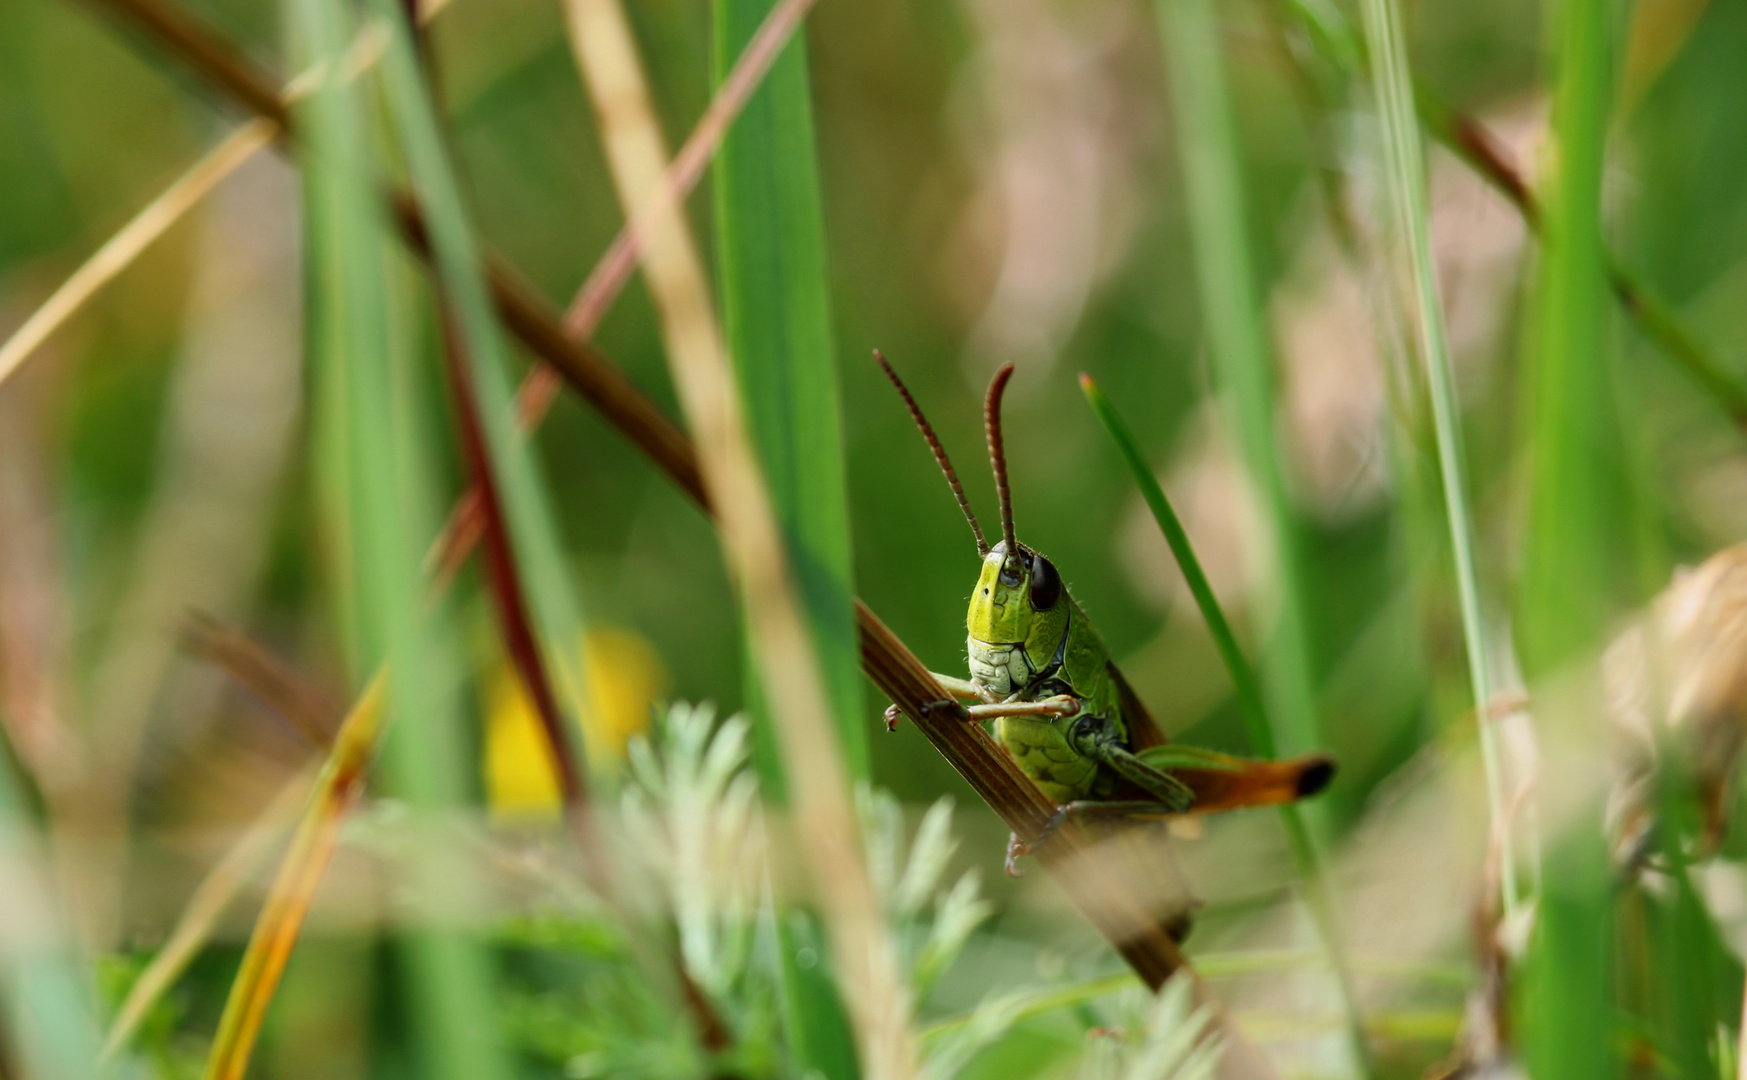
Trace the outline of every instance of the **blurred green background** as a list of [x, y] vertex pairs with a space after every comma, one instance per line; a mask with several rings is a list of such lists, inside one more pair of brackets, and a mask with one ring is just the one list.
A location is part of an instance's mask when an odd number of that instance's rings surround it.
[[[1211, 384], [1171, 110], [1152, 10], [1132, 0], [821, 1], [807, 25], [841, 385], [857, 593], [935, 670], [963, 670], [964, 607], [977, 569], [968, 532], [900, 403], [868, 356], [883, 348], [937, 427], [987, 525], [995, 511], [982, 443], [981, 392], [1000, 361], [1019, 363], [1005, 415], [1019, 537], [1050, 555], [1167, 731], [1203, 746], [1246, 752], [1239, 715], [1205, 629], [1121, 462], [1081, 400], [1074, 376], [1092, 372], [1136, 430], [1240, 628], [1268, 624], [1270, 575], [1254, 506]], [[280, 724], [169, 646], [168, 624], [190, 605], [239, 624], [342, 697], [336, 613], [324, 578], [302, 393], [296, 176], [264, 154], [136, 262], [0, 392], [16, 493], [4, 512], [48, 529], [41, 616], [15, 632], [77, 724], [124, 705], [145, 719], [135, 812], [144, 823], [123, 938], [154, 939], [203, 863], [204, 833], [245, 819], [301, 752]], [[1305, 543], [1309, 629], [1323, 732], [1343, 771], [1325, 800], [1335, 837], [1399, 793], [1429, 748], [1466, 739], [1472, 720], [1428, 420], [1395, 371], [1411, 370], [1411, 312], [1380, 300], [1397, 287], [1386, 265], [1344, 252], [1337, 227], [1353, 228], [1360, 252], [1386, 248], [1378, 134], [1366, 93], [1306, 43], [1297, 4], [1260, 0], [1219, 5], [1240, 130], [1255, 260], [1281, 372], [1277, 422]], [[0, 21], [0, 327], [18, 323], [64, 275], [240, 118], [153, 45], [77, 2], [7, 0]], [[1622, 74], [1604, 183], [1607, 231], [1615, 249], [1735, 379], [1747, 377], [1747, 5], [1736, 0], [1644, 0], [1616, 17]], [[481, 236], [553, 298], [568, 299], [622, 223], [556, 0], [454, 0], [430, 35], [459, 171]], [[713, 527], [600, 419], [567, 394], [538, 438], [589, 621], [632, 643], [641, 694], [740, 708], [744, 645]], [[1499, 620], [1511, 611], [1523, 518], [1526, 374], [1536, 247], [1514, 210], [1443, 147], [1430, 152], [1431, 228], [1461, 392], [1483, 597]], [[1612, 610], [1647, 601], [1673, 571], [1747, 535], [1747, 459], [1726, 413], [1613, 306], [1604, 329], [1621, 434], [1608, 499], [1637, 544]], [[1438, 100], [1487, 124], [1525, 174], [1539, 175], [1549, 105], [1548, 28], [1534, 4], [1404, 4], [1416, 75]], [[678, 145], [709, 99], [710, 14], [703, 0], [646, 0], [628, 5], [670, 145]], [[969, 842], [958, 859], [996, 879], [1001, 829], [914, 730], [877, 731], [884, 697], [865, 694], [876, 784], [916, 807], [952, 792]], [[595, 338], [672, 416], [677, 413], [651, 300], [634, 280]], [[1252, 879], [1204, 884], [1213, 925], [1288, 875], [1272, 817], [1253, 812], [1232, 834], [1254, 837]], [[271, 69], [283, 72], [280, 15], [270, 3], [187, 1]], [[301, 950], [282, 1007], [294, 1017], [321, 964], [367, 969], [370, 946], [338, 934]], [[495, 656], [487, 605], [471, 585], [465, 603], [484, 715]], [[1050, 918], [991, 881], [1014, 936]], [[196, 982], [219, 994], [235, 953], [201, 959]], [[688, 204], [701, 242], [710, 239], [708, 178]], [[454, 491], [460, 466], [437, 463]]]

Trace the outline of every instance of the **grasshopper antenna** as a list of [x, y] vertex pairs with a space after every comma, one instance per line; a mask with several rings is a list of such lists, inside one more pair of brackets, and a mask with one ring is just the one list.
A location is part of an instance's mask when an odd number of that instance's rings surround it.
[[989, 387], [985, 403], [985, 426], [990, 458], [998, 496], [1003, 538], [1007, 557], [1017, 559], [1019, 554], [1012, 514], [1011, 499], [1004, 449], [1001, 421], [1001, 402], [1007, 384], [1014, 370], [1014, 363], [1008, 362], [997, 371]]
[[971, 508], [961, 483], [939, 439], [905, 385], [880, 350], [874, 349], [873, 355], [904, 401], [913, 419], [926, 441], [938, 465], [945, 475], [960, 507], [974, 533], [980, 557], [986, 556], [990, 547]]

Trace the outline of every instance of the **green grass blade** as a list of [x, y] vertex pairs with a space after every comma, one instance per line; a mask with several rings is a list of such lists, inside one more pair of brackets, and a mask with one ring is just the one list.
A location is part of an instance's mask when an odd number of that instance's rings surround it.
[[0, 995], [5, 1041], [28, 1076], [52, 1080], [75, 1080], [95, 1074], [100, 1041], [89, 983], [79, 969], [64, 926], [60, 926], [40, 839], [28, 818], [11, 764], [0, 760], [0, 827], [9, 882], [7, 904], [12, 932], [0, 947]]
[[[1274, 427], [1273, 361], [1253, 266], [1236, 127], [1212, 0], [1157, 0], [1156, 7], [1168, 66], [1200, 296], [1214, 368], [1234, 420], [1242, 456], [1272, 535], [1272, 556], [1278, 579], [1278, 615], [1264, 652], [1268, 676], [1263, 687], [1276, 751], [1292, 755], [1313, 750], [1321, 741], [1317, 719], [1299, 538]], [[1286, 807], [1282, 817], [1321, 937], [1333, 960], [1345, 1010], [1354, 1068], [1369, 1073], [1369, 1054], [1346, 964], [1320, 850], [1325, 825], [1315, 803], [1306, 808]]]
[[1553, 119], [1558, 165], [1547, 188], [1535, 358], [1530, 374], [1530, 499], [1523, 578], [1522, 611], [1524, 659], [1531, 673], [1543, 672], [1595, 640], [1609, 607], [1607, 533], [1619, 524], [1610, 505], [1608, 471], [1617, 439], [1605, 338], [1606, 288], [1601, 185], [1609, 103], [1613, 86], [1609, 16], [1602, 10], [1579, 2], [1561, 4], [1559, 74]]
[[389, 0], [371, 3], [372, 10], [393, 28], [379, 71], [415, 191], [426, 216], [439, 288], [445, 302], [451, 304], [475, 394], [494, 480], [502, 502], [514, 557], [543, 646], [548, 670], [554, 673], [568, 715], [569, 757], [579, 762], [586, 756], [575, 734], [585, 692], [578, 656], [584, 623], [544, 478], [532, 445], [515, 430], [512, 386], [477, 247], [446, 152], [434, 107], [427, 94], [402, 7]]
[[[721, 146], [713, 170], [719, 292], [726, 342], [740, 379], [751, 428], [814, 634], [850, 775], [868, 776], [869, 724], [862, 708], [838, 382], [822, 204], [815, 148], [805, 37], [799, 33], [785, 47]], [[719, 83], [764, 20], [774, 0], [714, 0], [714, 75]], [[780, 791], [766, 775], [766, 792]]]
[[1275, 757], [1274, 738], [1256, 675], [1240, 647], [1176, 513], [1123, 421], [1089, 374], [1079, 377], [1085, 396], [1128, 465], [1181, 570], [1233, 684], [1252, 749], [1260, 756]]
[[[1427, 380], [1474, 707], [1483, 718], [1492, 700], [1487, 643], [1474, 552], [1473, 529], [1467, 508], [1466, 468], [1455, 383], [1431, 249], [1425, 168], [1407, 52], [1399, 13], [1391, 0], [1364, 0], [1363, 14], [1370, 55], [1374, 93], [1382, 112], [1384, 144], [1397, 227], [1407, 241], [1418, 319], [1419, 345]], [[1481, 721], [1478, 728], [1492, 829], [1504, 830], [1503, 770], [1494, 725]], [[1501, 890], [1504, 913], [1514, 915], [1518, 897], [1509, 830], [1502, 831]]]
[[[388, 712], [399, 733], [389, 738], [384, 767], [391, 785], [425, 821], [451, 812], [463, 802], [470, 774], [459, 706], [461, 666], [439, 611], [427, 614], [420, 568], [426, 546], [437, 528], [435, 486], [429, 470], [435, 455], [414, 377], [429, 385], [435, 370], [415, 373], [391, 320], [390, 241], [379, 208], [364, 98], [352, 88], [331, 83], [313, 98], [306, 118], [313, 317], [312, 335], [323, 406], [340, 410], [321, 419], [334, 432], [324, 464], [338, 471], [332, 486], [341, 494], [358, 671], [388, 663]], [[496, 997], [489, 958], [476, 942], [460, 933], [418, 926], [403, 937], [406, 990], [423, 1074], [488, 1079], [508, 1075], [490, 1022]], [[339, 0], [301, 0], [295, 6], [305, 40], [332, 63], [350, 39], [347, 15]], [[415, 895], [464, 899], [470, 878], [444, 850], [415, 860], [410, 884]], [[403, 90], [411, 56], [404, 36], [396, 35], [387, 56]]]
[[[1535, 314], [1537, 337], [1529, 379], [1529, 499], [1520, 607], [1524, 662], [1531, 678], [1544, 678], [1556, 667], [1580, 659], [1596, 644], [1612, 601], [1609, 547], [1625, 534], [1610, 497], [1617, 430], [1604, 328], [1607, 311], [1602, 215], [1602, 181], [1609, 108], [1613, 98], [1613, 17], [1606, 5], [1568, 1], [1555, 7], [1557, 83], [1553, 109], [1554, 171], [1545, 189], [1542, 256]], [[1612, 987], [1614, 969], [1612, 887], [1605, 843], [1599, 830], [1579, 825], [1552, 846], [1546, 865], [1523, 1006], [1527, 1060], [1537, 1078], [1603, 1078], [1617, 1074]], [[1541, 695], [1544, 724], [1585, 710], [1585, 703], [1552, 701]], [[1582, 758], [1569, 764], [1550, 754], [1545, 770], [1596, 767]], [[1593, 740], [1589, 720], [1574, 739]]]
[[[866, 780], [869, 767], [869, 718], [864, 715], [855, 619], [840, 404], [824, 230], [804, 34], [798, 32], [784, 48], [723, 142], [712, 170], [719, 299], [726, 345], [736, 367], [751, 433], [785, 540], [801, 602], [807, 611], [849, 776]], [[791, 909], [778, 918], [784, 1016], [799, 1063], [834, 1080], [857, 1076], [857, 1057], [842, 1003], [830, 981], [794, 962], [804, 947], [816, 950], [823, 936], [810, 912]], [[713, 68], [718, 86], [774, 5], [774, 0], [714, 0]], [[766, 796], [782, 801], [787, 786], [751, 662], [747, 685], [758, 721], [757, 762]]]

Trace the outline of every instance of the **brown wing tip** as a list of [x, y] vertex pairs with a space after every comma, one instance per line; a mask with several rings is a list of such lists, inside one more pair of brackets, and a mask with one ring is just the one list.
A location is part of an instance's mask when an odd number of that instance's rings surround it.
[[1310, 797], [1324, 790], [1332, 781], [1337, 771], [1337, 763], [1330, 757], [1320, 757], [1307, 765], [1298, 775], [1296, 786], [1296, 797], [1301, 798]]

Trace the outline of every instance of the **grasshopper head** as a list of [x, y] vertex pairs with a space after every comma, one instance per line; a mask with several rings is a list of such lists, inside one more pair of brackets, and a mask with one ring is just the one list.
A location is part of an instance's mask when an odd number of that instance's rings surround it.
[[1023, 645], [1033, 672], [1049, 663], [1067, 626], [1069, 606], [1060, 576], [1048, 558], [1019, 544], [1017, 554], [1008, 556], [1005, 541], [995, 545], [984, 559], [981, 572], [968, 608], [967, 629], [971, 640], [991, 645]]
[[900, 393], [947, 479], [973, 531], [983, 563], [978, 582], [970, 602], [967, 618], [973, 673], [1002, 693], [1023, 687], [1031, 675], [1050, 664], [1067, 629], [1070, 608], [1061, 579], [1047, 558], [1016, 542], [1001, 423], [1001, 401], [1014, 365], [1006, 364], [994, 375], [984, 403], [985, 429], [999, 503], [1003, 539], [991, 547], [987, 542], [942, 446], [906, 387], [877, 350], [874, 356]]

